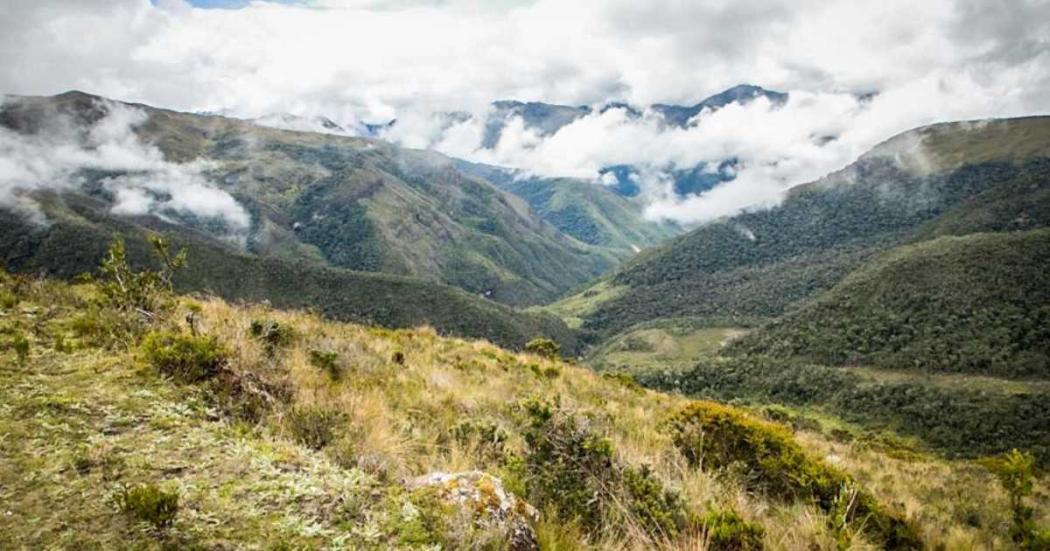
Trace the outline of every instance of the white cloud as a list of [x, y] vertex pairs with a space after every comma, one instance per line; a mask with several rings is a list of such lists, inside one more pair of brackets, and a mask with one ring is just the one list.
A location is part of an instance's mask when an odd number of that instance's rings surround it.
[[121, 104], [107, 102], [99, 106], [106, 113], [84, 133], [65, 117], [50, 117], [48, 127], [32, 134], [20, 133], [0, 127], [0, 205], [26, 212], [38, 221], [45, 221], [30, 196], [31, 192], [41, 190], [67, 190], [82, 187], [86, 182], [82, 171], [91, 170], [115, 173], [100, 180], [102, 187], [113, 195], [112, 213], [122, 215], [152, 214], [169, 220], [173, 216], [185, 215], [222, 222], [227, 232], [224, 236], [239, 241], [245, 238], [251, 224], [250, 216], [232, 196], [210, 184], [203, 174], [209, 164], [202, 162], [180, 164], [167, 162], [157, 147], [142, 142], [133, 130], [147, 119], [144, 112]]
[[[887, 0], [880, 2], [812, 0], [573, 0], [482, 2], [475, 0], [315, 0], [305, 7], [256, 2], [241, 10], [200, 10], [174, 0], [152, 4], [147, 0], [11, 0], [0, 15], [0, 92], [48, 95], [75, 87], [111, 97], [186, 110], [229, 110], [244, 118], [285, 112], [304, 117], [325, 116], [353, 128], [359, 123], [399, 119], [389, 138], [412, 147], [429, 147], [478, 160], [503, 163], [538, 173], [596, 178], [602, 165], [629, 162], [659, 169], [730, 157], [741, 159], [739, 178], [706, 196], [686, 200], [653, 192], [652, 215], [697, 222], [774, 199], [785, 188], [843, 166], [872, 145], [908, 128], [936, 121], [1047, 113], [1050, 99], [1050, 5], [1047, 0]], [[652, 118], [630, 119], [615, 111], [583, 118], [549, 137], [540, 137], [514, 122], [495, 151], [479, 151], [485, 110], [491, 100], [509, 98], [578, 105], [620, 99], [641, 106], [656, 102], [688, 104], [743, 81], [792, 92], [790, 103], [776, 111], [759, 102], [705, 116], [693, 130], [663, 129]], [[461, 110], [476, 114], [472, 121], [453, 125], [433, 114]], [[856, 94], [879, 92], [870, 103], [859, 103]], [[813, 139], [837, 136], [823, 147]]]

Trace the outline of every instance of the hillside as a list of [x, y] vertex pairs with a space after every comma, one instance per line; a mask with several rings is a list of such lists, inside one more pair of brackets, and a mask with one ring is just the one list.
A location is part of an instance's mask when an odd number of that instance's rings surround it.
[[[82, 194], [111, 204], [116, 216], [153, 208], [167, 219], [223, 242], [240, 242], [248, 253], [306, 264], [402, 275], [449, 284], [514, 306], [545, 302], [612, 267], [614, 260], [604, 251], [593, 249], [546, 224], [520, 199], [455, 169], [452, 160], [435, 153], [404, 149], [379, 141], [269, 128], [218, 116], [204, 116], [114, 102], [75, 91], [52, 97], [8, 97], [0, 114], [0, 126], [9, 129], [13, 155], [35, 146], [45, 147], [65, 171], [59, 185], [54, 179], [28, 182], [29, 188], [49, 187], [68, 192], [68, 202], [80, 202]], [[209, 192], [212, 202], [176, 193], [190, 185], [218, 190]], [[86, 166], [74, 166], [78, 157], [94, 161]]]
[[1050, 228], [1034, 231], [945, 237], [895, 249], [853, 273], [814, 300], [746, 336], [732, 347], [732, 351], [806, 360], [831, 365], [868, 365], [890, 368], [907, 368], [923, 371], [1050, 379], [1050, 287], [1046, 278], [1050, 271]]
[[657, 244], [681, 232], [682, 228], [672, 223], [651, 221], [644, 218], [644, 199], [638, 196], [627, 197], [604, 185], [570, 178], [542, 178], [525, 176], [513, 171], [481, 164], [457, 161], [456, 167], [465, 173], [486, 179], [502, 189], [524, 199], [539, 216], [562, 232], [584, 243], [607, 250], [617, 258], [626, 258], [643, 249]]
[[68, 194], [41, 196], [43, 209], [52, 222], [44, 227], [29, 223], [22, 217], [0, 208], [0, 262], [10, 270], [69, 278], [95, 271], [114, 235], [125, 236], [130, 260], [136, 267], [153, 264], [145, 239], [151, 231], [173, 236], [176, 244], [189, 246], [189, 266], [174, 278], [178, 288], [185, 291], [208, 291], [231, 300], [270, 303], [277, 307], [308, 308], [332, 318], [395, 328], [429, 325], [442, 334], [488, 339], [509, 348], [520, 349], [528, 340], [541, 335], [557, 340], [570, 355], [578, 348], [574, 334], [559, 320], [549, 315], [526, 314], [446, 285], [393, 275], [352, 271], [249, 254], [195, 232], [190, 232], [149, 216], [130, 221], [108, 215], [108, 204], [82, 196], [70, 201]]
[[[1036, 117], [975, 124], [958, 123], [913, 131], [883, 144], [845, 169], [813, 183], [794, 188], [778, 207], [750, 212], [704, 226], [636, 256], [593, 287], [550, 308], [567, 319], [575, 318], [599, 341], [636, 324], [661, 318], [700, 317], [715, 325], [754, 325], [782, 314], [792, 306], [831, 288], [848, 274], [894, 246], [939, 235], [985, 231], [1034, 229], [1050, 224], [1050, 117]], [[965, 142], [977, 164], [960, 164], [950, 160], [952, 146]], [[913, 167], [921, 160], [925, 164], [922, 172]]]
[[[643, 390], [624, 377], [609, 377], [536, 354], [513, 354], [487, 343], [443, 338], [428, 330], [395, 331], [324, 321], [313, 314], [231, 305], [213, 298], [168, 296], [160, 279], [132, 275], [116, 260], [98, 282], [73, 285], [0, 273], [0, 435], [0, 485], [5, 489], [5, 514], [0, 516], [0, 547], [267, 548], [458, 548], [483, 544], [490, 549], [784, 549], [849, 547], [853, 549], [1000, 548], [1009, 545], [1010, 501], [994, 476], [976, 464], [946, 460], [896, 447], [876, 434], [849, 443], [831, 438], [818, 420], [796, 430], [741, 409]], [[1035, 479], [1034, 518], [1041, 525], [1050, 511], [1045, 478]]]

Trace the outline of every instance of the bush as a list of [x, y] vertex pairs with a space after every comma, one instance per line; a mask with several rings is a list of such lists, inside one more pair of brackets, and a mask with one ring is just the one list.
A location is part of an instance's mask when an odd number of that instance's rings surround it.
[[542, 337], [537, 337], [526, 343], [524, 350], [529, 353], [535, 354], [545, 358], [551, 359], [558, 358], [560, 351], [560, 347], [557, 343], [550, 339]]
[[711, 509], [701, 519], [709, 551], [757, 551], [763, 548], [762, 542], [764, 531], [760, 525], [746, 521], [731, 509]]
[[319, 450], [325, 447], [335, 439], [336, 428], [344, 422], [344, 416], [341, 412], [325, 409], [309, 407], [293, 408], [287, 416], [287, 425], [295, 440], [302, 445], [315, 450]]
[[622, 530], [626, 525], [635, 524], [653, 537], [672, 538], [685, 527], [688, 515], [683, 501], [678, 494], [666, 488], [645, 466], [638, 468], [623, 464], [614, 457], [612, 442], [592, 431], [573, 415], [552, 409], [549, 405], [530, 400], [523, 405], [529, 422], [525, 435], [527, 449], [524, 464], [524, 479], [530, 502], [539, 507], [556, 511], [559, 517], [568, 521], [578, 521], [586, 531]]
[[[743, 479], [754, 489], [784, 500], [813, 500], [823, 511], [832, 511], [839, 497], [841, 488], [854, 483], [848, 475], [806, 455], [785, 427], [752, 418], [733, 408], [712, 402], [693, 402], [682, 409], [671, 418], [670, 427], [673, 442], [691, 464], [715, 469], [736, 469], [744, 471]], [[872, 496], [858, 492], [849, 521], [863, 525], [865, 531], [882, 542], [889, 549], [916, 549], [922, 547], [916, 531], [903, 520], [884, 511]]]
[[499, 458], [503, 456], [505, 449], [505, 445], [509, 437], [509, 433], [501, 427], [491, 421], [481, 420], [466, 420], [456, 425], [452, 430], [452, 434], [456, 441], [462, 444], [475, 444], [481, 454], [487, 458]]
[[218, 374], [227, 361], [228, 352], [214, 336], [199, 336], [180, 332], [156, 331], [147, 335], [142, 344], [142, 349], [146, 359], [159, 371], [183, 383], [194, 383], [211, 378]]
[[135, 520], [149, 523], [157, 530], [166, 529], [172, 525], [179, 510], [179, 493], [175, 490], [166, 491], [154, 484], [143, 484], [132, 487], [124, 487], [118, 498], [118, 505], [122, 513]]
[[1012, 522], [1010, 529], [1011, 540], [1023, 551], [1044, 551], [1050, 549], [1050, 531], [1037, 529], [1034, 518], [1034, 509], [1024, 501], [1033, 493], [1034, 466], [1035, 460], [1031, 454], [1021, 452], [1015, 449], [999, 458], [986, 461], [986, 465], [998, 478], [1009, 496]]
[[338, 353], [332, 351], [312, 350], [309, 351], [309, 360], [311, 365], [327, 373], [331, 380], [336, 381], [341, 380], [343, 373], [343, 369], [339, 362], [339, 357]]
[[249, 328], [250, 335], [261, 342], [264, 346], [268, 354], [273, 355], [276, 351], [289, 345], [294, 341], [294, 331], [290, 326], [283, 325], [273, 320], [261, 320], [257, 319], [251, 321]]

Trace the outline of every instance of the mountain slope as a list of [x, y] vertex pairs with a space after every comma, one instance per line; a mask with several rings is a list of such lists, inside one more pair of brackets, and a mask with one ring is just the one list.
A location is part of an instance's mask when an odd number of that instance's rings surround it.
[[853, 364], [943, 372], [1050, 379], [1050, 284], [1050, 228], [1032, 231], [945, 237], [895, 249], [855, 272], [811, 302], [750, 334], [731, 348], [735, 351], [797, 358], [830, 365]]
[[[941, 234], [1000, 229], [1031, 229], [1050, 225], [1050, 117], [990, 121], [980, 125], [961, 123], [916, 130], [883, 144], [847, 168], [818, 181], [794, 188], [779, 207], [747, 213], [705, 226], [641, 254], [599, 282], [603, 291], [572, 316], [583, 318], [583, 326], [602, 338], [646, 320], [687, 316], [707, 317], [715, 325], [753, 324], [782, 314], [793, 304], [827, 290], [853, 270], [892, 246]], [[973, 157], [981, 163], [960, 165], [939, 160], [951, 154], [951, 141], [943, 137], [957, 133], [987, 155]], [[1004, 136], [1031, 135], [1020, 150], [1001, 143]], [[923, 171], [912, 168], [925, 162]]]
[[51, 194], [40, 199], [51, 222], [45, 226], [28, 223], [20, 216], [0, 209], [0, 262], [10, 270], [68, 278], [96, 270], [113, 235], [124, 236], [130, 259], [137, 266], [149, 265], [152, 259], [145, 238], [150, 231], [169, 235], [175, 244], [188, 247], [188, 267], [175, 278], [176, 286], [185, 291], [210, 291], [228, 299], [267, 303], [286, 308], [310, 308], [331, 318], [396, 328], [428, 325], [445, 334], [487, 339], [506, 347], [518, 349], [538, 334], [557, 340], [569, 355], [577, 349], [576, 339], [564, 324], [551, 316], [523, 313], [448, 286], [395, 275], [358, 272], [246, 253], [202, 235], [148, 216], [132, 221], [111, 217], [106, 204], [89, 197]]
[[562, 232], [584, 243], [608, 250], [617, 258], [624, 258], [681, 232], [681, 228], [675, 224], [649, 221], [644, 218], [644, 203], [642, 197], [626, 197], [603, 185], [569, 178], [541, 178], [525, 176], [509, 169], [457, 160], [457, 168], [467, 174], [486, 179], [502, 189], [524, 199], [539, 216]]
[[[450, 159], [434, 153], [406, 150], [378, 141], [271, 129], [224, 117], [191, 115], [138, 105], [130, 106], [75, 92], [49, 98], [9, 98], [0, 114], [0, 123], [26, 139], [39, 139], [62, 125], [73, 126], [80, 141], [106, 136], [120, 116], [134, 121], [126, 126], [138, 141], [157, 147], [166, 162], [200, 167], [201, 177], [237, 200], [250, 215], [251, 223], [244, 241], [248, 252], [335, 267], [403, 275], [446, 283], [510, 304], [528, 304], [548, 300], [611, 267], [613, 261], [605, 254], [562, 234], [535, 215], [522, 200], [456, 170]], [[81, 171], [76, 189], [106, 200], [114, 200], [107, 186], [114, 179], [130, 177], [126, 171]], [[197, 228], [223, 238], [221, 229], [198, 223]]]
[[[143, 338], [115, 347], [92, 329], [117, 319], [97, 286], [13, 277], [0, 272], [0, 357], [7, 368], [0, 371], [0, 432], [11, 436], [0, 449], [0, 483], [10, 490], [0, 522], [1, 547], [268, 548], [461, 548], [484, 543], [488, 549], [520, 548], [512, 538], [534, 536], [541, 548], [645, 548], [693, 549], [707, 545], [771, 549], [831, 548], [844, 539], [863, 548], [914, 549], [919, 546], [997, 548], [1008, 544], [1008, 498], [992, 475], [967, 464], [877, 445], [879, 441], [835, 442], [814, 425], [796, 431], [743, 409], [644, 390], [629, 382], [535, 355], [509, 353], [489, 344], [442, 338], [427, 330], [392, 331], [328, 322], [310, 314], [231, 305], [208, 297], [174, 297], [172, 309], [152, 318]], [[711, 423], [705, 446], [695, 447], [688, 430]], [[835, 508], [843, 483], [856, 501], [849, 511]], [[1035, 521], [1046, 519], [1047, 503], [1035, 501]], [[725, 464], [719, 449], [732, 450], [737, 464]], [[159, 495], [175, 507], [150, 507]], [[1045, 478], [1035, 479], [1036, 492], [1045, 492]], [[9, 346], [17, 335], [26, 347]], [[979, 503], [965, 498], [980, 491]]]

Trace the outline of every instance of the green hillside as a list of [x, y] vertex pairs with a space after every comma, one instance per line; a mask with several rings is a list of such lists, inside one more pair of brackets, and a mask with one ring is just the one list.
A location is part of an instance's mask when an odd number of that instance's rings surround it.
[[831, 365], [869, 365], [925, 371], [1050, 379], [1050, 284], [1050, 228], [1034, 231], [945, 237], [895, 249], [863, 267], [808, 304], [749, 334], [731, 349], [736, 352], [798, 358]]
[[457, 167], [466, 173], [487, 179], [502, 189], [523, 198], [537, 214], [562, 232], [584, 243], [610, 250], [617, 258], [624, 258], [682, 232], [677, 224], [645, 220], [643, 213], [645, 204], [643, 197], [625, 197], [602, 185], [577, 179], [524, 177], [512, 171], [481, 164], [457, 161]]
[[109, 216], [106, 204], [87, 197], [72, 197], [67, 194], [42, 197], [50, 222], [46, 227], [30, 223], [20, 216], [0, 209], [0, 262], [10, 270], [70, 278], [86, 272], [94, 272], [114, 235], [125, 236], [131, 260], [138, 266], [149, 265], [151, 258], [145, 238], [149, 231], [174, 236], [173, 242], [189, 246], [189, 266], [175, 278], [177, 286], [184, 291], [207, 291], [234, 301], [265, 302], [285, 308], [308, 308], [332, 318], [389, 327], [415, 327], [427, 324], [443, 334], [487, 339], [510, 348], [520, 349], [528, 340], [541, 335], [557, 340], [568, 354], [578, 349], [574, 334], [559, 320], [549, 315], [527, 314], [448, 286], [395, 275], [359, 272], [245, 253], [200, 234], [150, 218], [133, 223]]
[[[638, 323], [664, 318], [694, 317], [709, 318], [712, 325], [754, 325], [778, 316], [797, 303], [815, 297], [882, 252], [900, 244], [945, 234], [1040, 228], [1050, 224], [1050, 141], [1027, 142], [1017, 157], [1007, 156], [999, 145], [989, 145], [987, 158], [1007, 158], [923, 173], [908, 168], [916, 154], [912, 149], [909, 157], [884, 144], [845, 169], [816, 182], [794, 188], [780, 205], [765, 211], [748, 212], [704, 226], [636, 256], [600, 282], [603, 289], [616, 289], [595, 294], [588, 290], [550, 308], [554, 312], [565, 311], [564, 303], [588, 303], [580, 325], [600, 341]], [[1023, 134], [1050, 134], [1050, 117], [997, 121], [983, 126], [950, 127], [967, 134], [969, 148], [983, 139], [998, 140], [1004, 127]], [[595, 295], [598, 300], [582, 301], [579, 296]], [[933, 142], [942, 148], [946, 137]]]
[[[245, 246], [251, 253], [352, 270], [390, 273], [446, 283], [514, 306], [546, 302], [611, 268], [615, 260], [606, 250], [594, 248], [562, 233], [533, 213], [525, 202], [483, 180], [461, 174], [449, 158], [431, 152], [408, 150], [378, 141], [272, 129], [229, 118], [182, 113], [138, 105], [117, 104], [78, 91], [51, 97], [8, 97], [0, 114], [0, 124], [27, 137], [46, 135], [67, 121], [82, 134], [98, 131], [115, 105], [146, 113], [146, 119], [132, 128], [138, 139], [158, 147], [167, 161], [178, 163], [207, 163], [205, 174], [209, 182], [226, 191], [247, 209], [252, 219]], [[120, 173], [98, 171], [81, 173], [78, 189], [104, 201], [112, 201], [104, 182]], [[184, 218], [184, 223], [221, 239], [223, 228]]]

